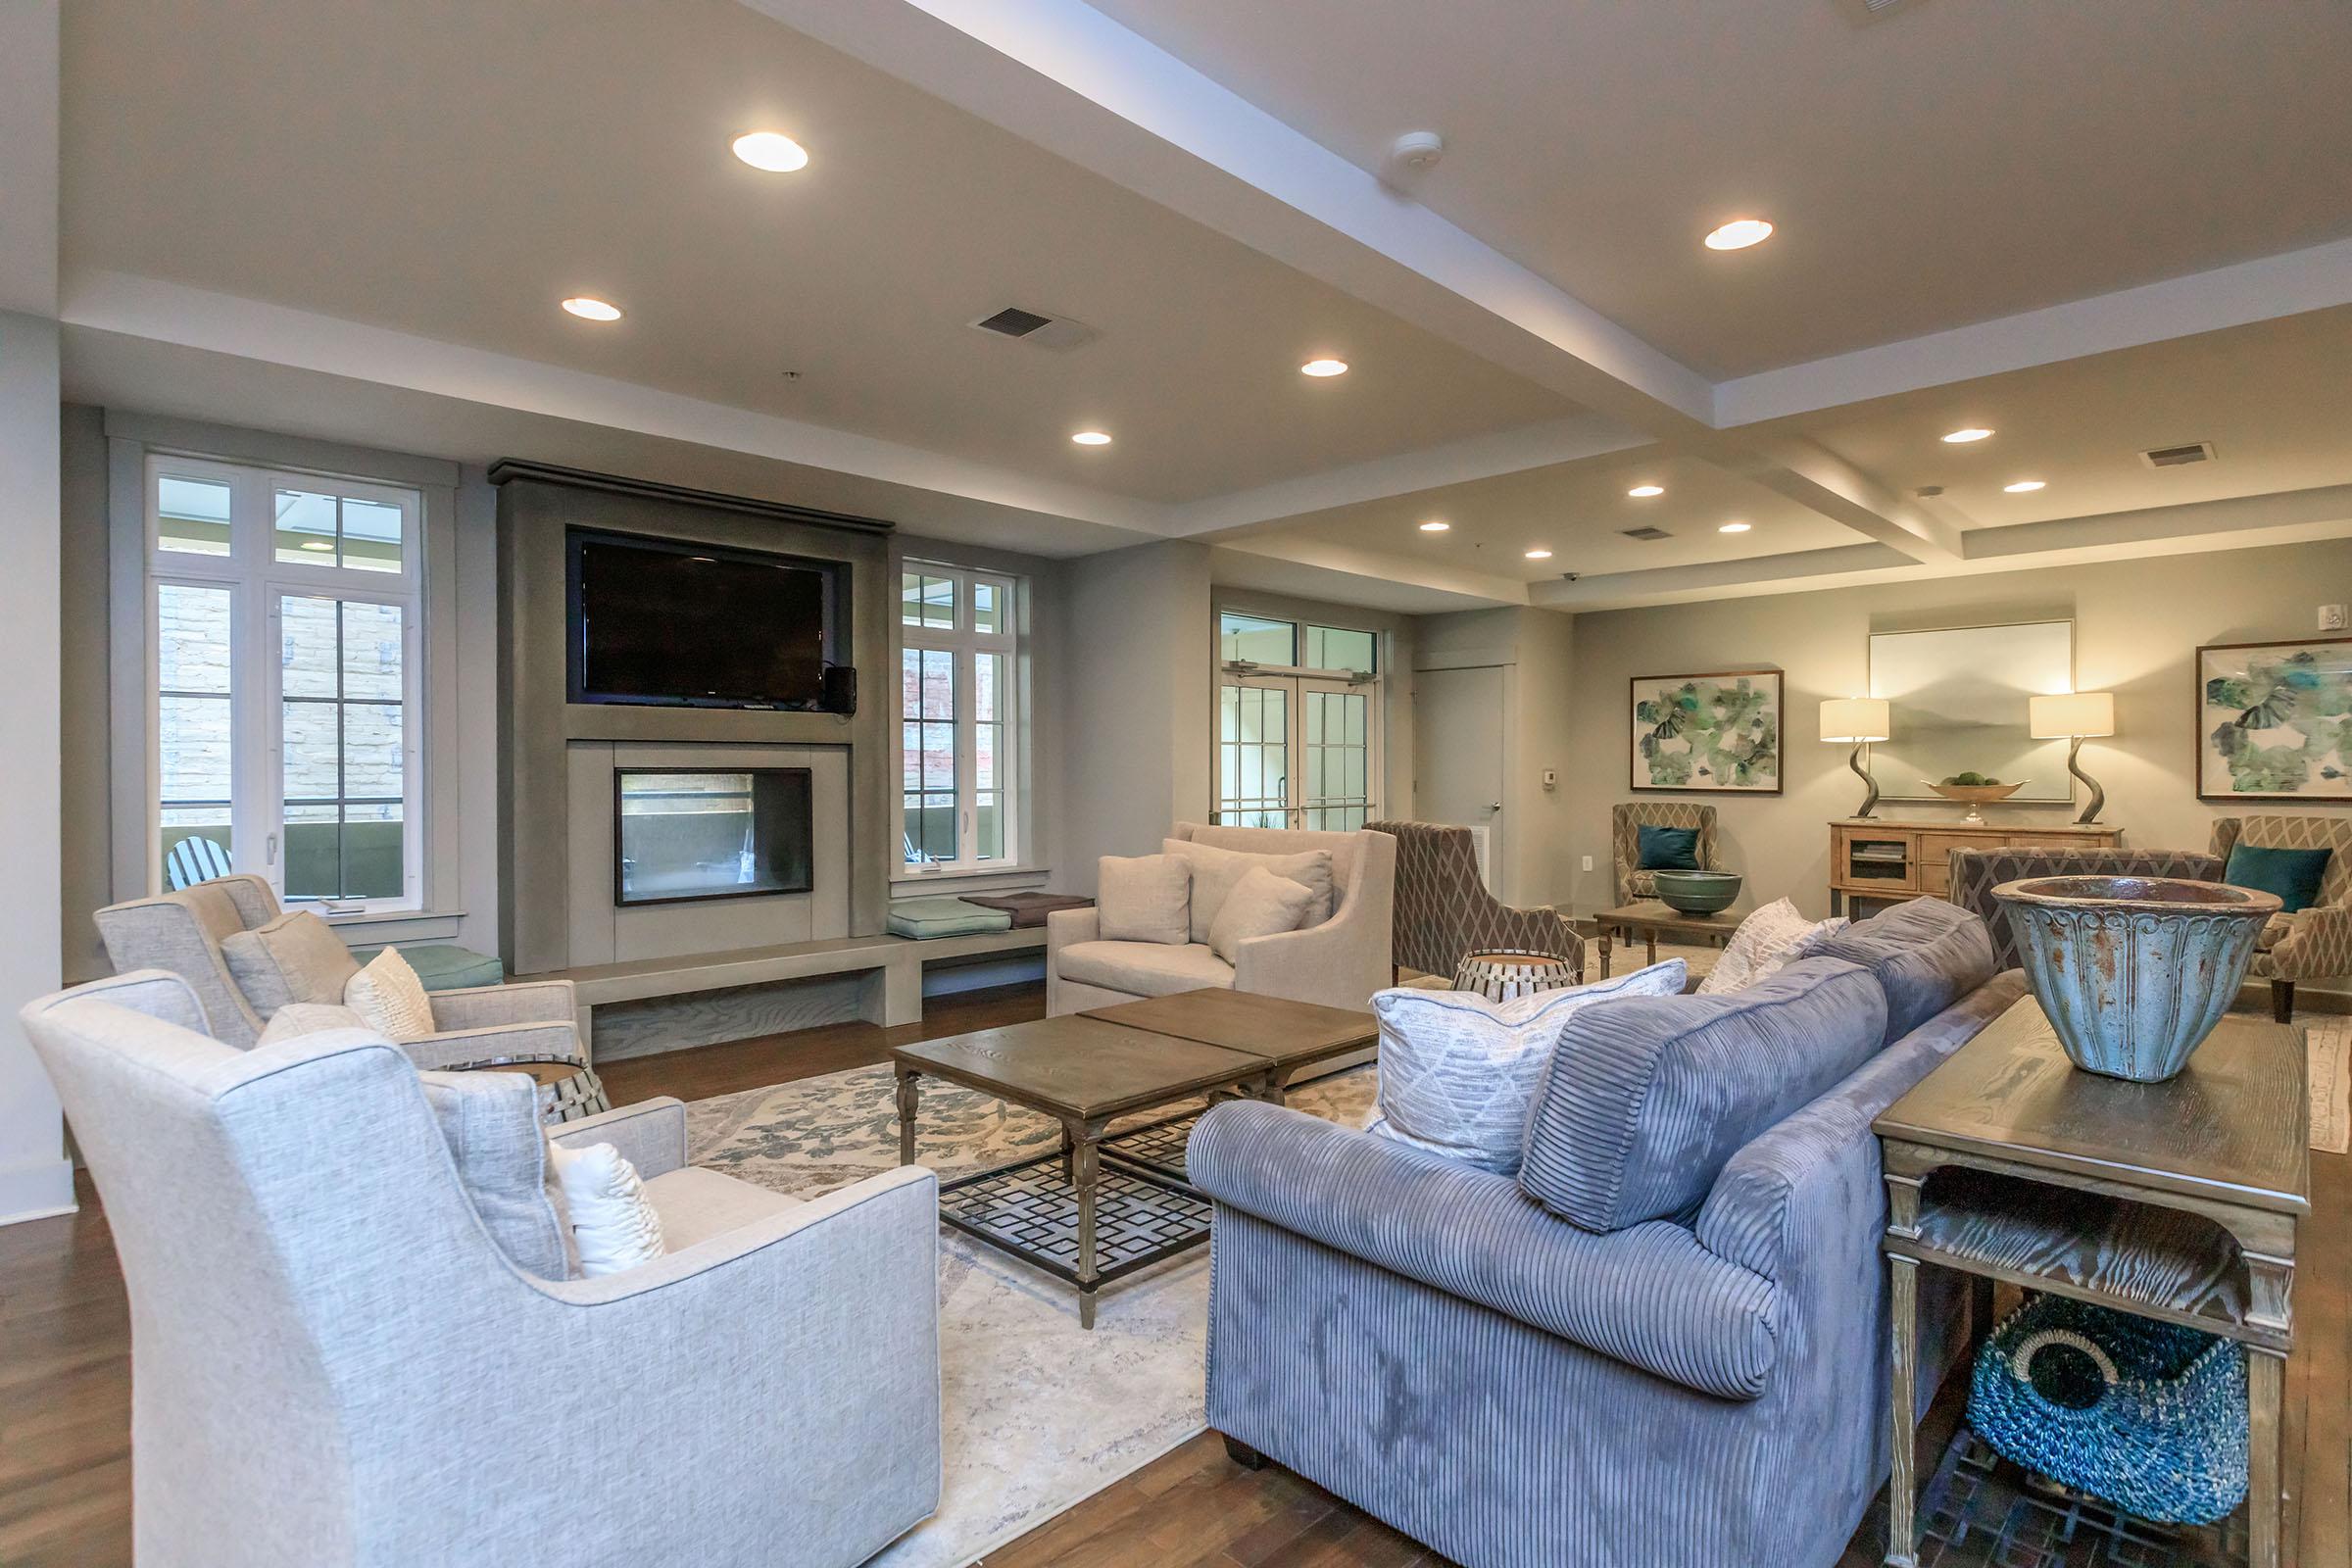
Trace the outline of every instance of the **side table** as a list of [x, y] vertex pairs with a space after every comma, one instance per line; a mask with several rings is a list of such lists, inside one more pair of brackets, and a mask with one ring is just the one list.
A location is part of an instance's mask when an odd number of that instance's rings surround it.
[[2239, 1016], [2226, 1017], [2180, 1075], [2165, 1084], [2132, 1084], [2074, 1068], [2035, 1000], [2026, 996], [1876, 1119], [1890, 1208], [1885, 1247], [1889, 1265], [1892, 1449], [1887, 1565], [1916, 1565], [1917, 1269], [1924, 1262], [2201, 1330], [2241, 1343], [2249, 1353], [2249, 1568], [2280, 1568], [2282, 1368], [2293, 1339], [2291, 1291], [2300, 1220], [2309, 1213], [2307, 1070], [2303, 1030]]

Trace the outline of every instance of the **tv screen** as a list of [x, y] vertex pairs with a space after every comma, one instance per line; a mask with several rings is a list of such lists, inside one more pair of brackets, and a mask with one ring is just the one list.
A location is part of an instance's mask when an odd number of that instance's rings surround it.
[[570, 696], [576, 702], [822, 710], [826, 705], [826, 670], [833, 645], [834, 568], [824, 564], [738, 551], [576, 532], [570, 539]]

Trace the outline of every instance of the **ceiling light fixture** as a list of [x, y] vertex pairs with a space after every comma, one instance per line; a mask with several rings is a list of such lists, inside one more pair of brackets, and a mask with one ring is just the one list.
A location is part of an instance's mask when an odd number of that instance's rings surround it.
[[2046, 481], [2035, 479], [2027, 479], [2013, 482], [2003, 486], [2004, 492], [2012, 494], [2020, 494], [2035, 492], [2045, 488]]
[[1551, 559], [1553, 553], [1549, 549], [1536, 548], [1525, 551], [1525, 558], [1532, 561], [1539, 561]]
[[1100, 447], [1111, 444], [1112, 438], [1109, 434], [1097, 430], [1085, 430], [1072, 434], [1071, 439], [1074, 444], [1090, 447]]
[[1650, 498], [1664, 494], [1664, 488], [1659, 485], [1645, 483], [1629, 489], [1627, 496], [1634, 498]]
[[1428, 533], [1442, 533], [1449, 530], [1450, 524], [1446, 521], [1433, 519], [1424, 521], [1418, 524], [1419, 530]]
[[1775, 226], [1767, 220], [1749, 218], [1728, 221], [1706, 235], [1704, 241], [1707, 248], [1719, 251], [1739, 250], [1752, 246], [1771, 236]]
[[774, 131], [754, 131], [737, 137], [732, 144], [734, 155], [745, 164], [764, 172], [797, 172], [808, 164], [808, 154], [802, 145], [790, 137]]
[[1752, 526], [1748, 521], [1737, 520], [1727, 522], [1719, 526], [1719, 532], [1727, 534], [1735, 534], [1748, 532]]
[[581, 318], [607, 323], [621, 318], [623, 311], [609, 302], [592, 296], [576, 296], [564, 299], [561, 303], [563, 310]]
[[1347, 362], [1334, 358], [1318, 358], [1305, 363], [1300, 368], [1301, 374], [1321, 378], [1335, 377], [1346, 373], [1349, 368]]
[[1953, 430], [1940, 437], [1941, 441], [1947, 444], [1966, 444], [1981, 441], [1991, 436], [1995, 433], [1991, 428], [1971, 426]]
[[301, 542], [300, 548], [308, 551], [322, 552], [331, 551], [334, 547], [331, 542], [320, 540], [310, 540]]

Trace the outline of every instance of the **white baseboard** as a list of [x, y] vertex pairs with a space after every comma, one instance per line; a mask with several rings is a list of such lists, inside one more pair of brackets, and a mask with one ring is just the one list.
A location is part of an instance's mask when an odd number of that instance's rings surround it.
[[74, 1212], [78, 1206], [74, 1192], [74, 1168], [72, 1162], [63, 1158], [37, 1164], [0, 1169], [0, 1226]]

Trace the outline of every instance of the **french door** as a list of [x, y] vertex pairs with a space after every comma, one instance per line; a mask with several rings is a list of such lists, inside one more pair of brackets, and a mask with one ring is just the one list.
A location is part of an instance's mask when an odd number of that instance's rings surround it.
[[1216, 753], [1216, 821], [1224, 825], [1349, 831], [1361, 827], [1376, 815], [1374, 784], [1378, 771], [1373, 684], [1323, 677], [1226, 672], [1219, 679]]

